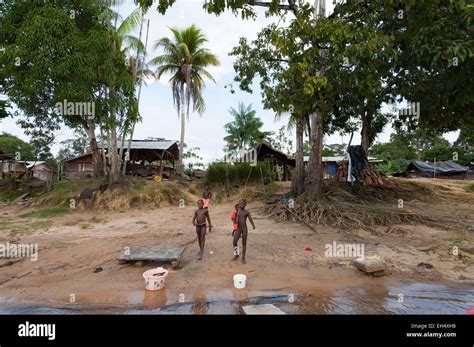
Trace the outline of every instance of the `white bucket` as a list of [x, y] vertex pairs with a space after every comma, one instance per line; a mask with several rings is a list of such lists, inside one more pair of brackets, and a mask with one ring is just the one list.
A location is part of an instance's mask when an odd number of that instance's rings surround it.
[[242, 289], [245, 288], [246, 284], [246, 275], [241, 274], [237, 274], [233, 276], [234, 283], [234, 287], [238, 289]]

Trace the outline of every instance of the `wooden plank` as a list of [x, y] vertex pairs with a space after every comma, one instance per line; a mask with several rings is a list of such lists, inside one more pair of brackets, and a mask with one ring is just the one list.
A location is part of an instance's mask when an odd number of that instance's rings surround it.
[[247, 315], [285, 315], [286, 313], [272, 304], [262, 304], [258, 305], [253, 305], [243, 306], [244, 313]]
[[167, 262], [179, 260], [180, 256], [184, 252], [185, 248], [184, 246], [132, 246], [124, 250], [123, 253], [117, 260], [124, 261], [139, 261], [143, 260], [154, 261], [163, 261]]
[[13, 202], [18, 202], [25, 199], [26, 198], [30, 195], [30, 193], [26, 193], [24, 194], [23, 194], [15, 199]]

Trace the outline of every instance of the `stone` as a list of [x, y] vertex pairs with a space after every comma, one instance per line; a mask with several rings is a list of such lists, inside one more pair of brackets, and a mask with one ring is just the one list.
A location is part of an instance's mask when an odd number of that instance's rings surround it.
[[383, 260], [378, 258], [357, 258], [352, 261], [352, 265], [362, 272], [379, 277], [379, 276], [383, 276], [386, 268]]
[[262, 304], [258, 305], [251, 305], [243, 306], [243, 310], [246, 315], [285, 315], [286, 313], [272, 304]]

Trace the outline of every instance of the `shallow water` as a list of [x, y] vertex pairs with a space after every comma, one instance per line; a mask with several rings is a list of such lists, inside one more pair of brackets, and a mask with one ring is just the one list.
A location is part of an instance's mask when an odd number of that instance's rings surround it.
[[147, 294], [160, 296], [166, 292], [145, 292], [143, 305], [104, 306], [100, 305], [86, 307], [76, 306], [71, 308], [40, 306], [25, 306], [15, 305], [5, 299], [0, 301], [0, 314], [72, 314], [93, 313], [130, 314], [243, 314], [242, 306], [256, 304], [272, 303], [288, 314], [463, 314], [469, 309], [474, 307], [474, 289], [470, 286], [451, 286], [411, 281], [398, 281], [388, 284], [369, 285], [336, 290], [331, 293], [312, 293], [305, 295], [296, 295], [290, 299], [287, 294], [275, 293], [244, 293], [241, 300], [225, 298], [205, 299], [191, 302], [151, 305]]

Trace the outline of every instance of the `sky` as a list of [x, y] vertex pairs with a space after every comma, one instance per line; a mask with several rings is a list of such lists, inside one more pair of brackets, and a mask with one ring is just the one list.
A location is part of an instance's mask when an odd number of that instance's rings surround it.
[[[217, 83], [207, 82], [203, 94], [206, 104], [206, 110], [201, 118], [197, 113], [191, 114], [186, 124], [185, 142], [189, 148], [200, 147], [199, 153], [205, 163], [223, 158], [225, 142], [223, 139], [225, 135], [224, 125], [234, 120], [228, 112], [231, 107], [237, 108], [239, 102], [251, 104], [264, 124], [262, 131], [276, 131], [287, 124], [285, 118], [275, 121], [275, 112], [263, 109], [260, 90], [256, 82], [252, 94], [240, 91], [236, 83], [233, 83], [235, 94], [231, 94], [226, 86], [233, 82], [235, 75], [233, 68], [234, 57], [227, 56], [232, 48], [237, 45], [240, 38], [245, 37], [252, 41], [261, 29], [277, 19], [265, 17], [263, 8], [258, 8], [259, 15], [256, 20], [244, 20], [227, 11], [219, 16], [208, 14], [202, 9], [203, 0], [178, 0], [164, 16], [158, 13], [155, 6], [150, 9], [145, 18], [150, 20], [148, 48], [148, 60], [160, 53], [152, 49], [154, 42], [164, 36], [171, 37], [169, 27], [185, 28], [195, 23], [208, 39], [206, 47], [217, 56], [221, 63], [219, 67], [208, 68]], [[143, 120], [135, 128], [134, 139], [144, 139], [148, 137], [160, 137], [178, 141], [180, 134], [180, 124], [177, 112], [174, 107], [170, 85], [165, 75], [161, 80], [151, 81], [142, 87], [140, 103], [140, 113]], [[28, 137], [23, 132], [14, 119], [9, 118], [0, 123], [0, 131], [13, 134], [27, 141]], [[73, 136], [71, 129], [63, 128], [56, 135], [56, 139], [52, 146], [52, 153], [56, 154], [60, 146], [60, 142]], [[347, 143], [350, 135], [342, 137], [338, 134], [324, 138], [324, 144]], [[135, 9], [134, 1], [128, 0], [118, 9], [124, 18]], [[389, 140], [391, 129], [388, 125], [378, 137], [377, 141], [384, 142]], [[457, 138], [455, 131], [444, 136], [451, 142]], [[333, 10], [332, 0], [327, 0], [327, 13]], [[360, 142], [360, 134], [354, 134], [353, 145]], [[289, 136], [294, 137], [294, 131], [290, 131]]]

